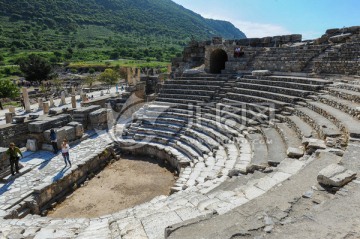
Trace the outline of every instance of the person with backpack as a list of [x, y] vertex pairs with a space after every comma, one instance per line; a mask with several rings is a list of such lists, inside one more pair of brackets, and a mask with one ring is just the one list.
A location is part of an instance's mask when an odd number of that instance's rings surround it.
[[16, 173], [19, 173], [19, 161], [20, 157], [24, 157], [23, 156], [19, 148], [15, 146], [15, 144], [14, 143], [10, 143], [9, 148], [6, 152], [6, 153], [9, 157], [11, 169], [11, 174], [14, 175], [15, 175], [14, 169], [15, 167]]

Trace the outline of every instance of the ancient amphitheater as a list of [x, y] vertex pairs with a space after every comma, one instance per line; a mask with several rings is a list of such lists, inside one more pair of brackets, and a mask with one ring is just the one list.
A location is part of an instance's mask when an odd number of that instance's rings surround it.
[[[170, 196], [159, 196], [146, 203], [99, 218], [85, 219], [55, 219], [29, 214], [22, 218], [1, 219], [0, 236], [7, 238], [164, 238], [360, 238], [360, 182], [353, 177], [360, 169], [358, 155], [360, 148], [360, 26], [339, 29], [330, 29], [321, 37], [312, 41], [301, 41], [301, 36], [297, 35], [227, 41], [217, 38], [207, 42], [193, 42], [185, 48], [183, 58], [174, 60], [172, 79], [165, 81], [155, 101], [147, 103], [133, 114], [132, 122], [121, 128], [116, 147], [121, 151], [139, 155], [150, 155], [167, 160], [180, 173]], [[318, 177], [319, 172], [330, 165], [334, 170], [330, 178]], [[97, 146], [109, 149], [114, 144], [101, 141]], [[234, 58], [234, 50], [241, 46], [241, 54]], [[20, 200], [14, 203], [20, 204], [19, 210], [24, 208], [24, 203]], [[191, 68], [201, 66], [196, 70]]]

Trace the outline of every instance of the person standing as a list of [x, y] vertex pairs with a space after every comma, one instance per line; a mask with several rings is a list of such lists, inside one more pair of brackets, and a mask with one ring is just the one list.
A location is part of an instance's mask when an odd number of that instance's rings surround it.
[[14, 170], [14, 166], [17, 174], [18, 172], [19, 174], [19, 162], [20, 156], [23, 157], [23, 156], [19, 148], [15, 146], [15, 144], [14, 143], [10, 143], [9, 149], [6, 152], [6, 153], [9, 157], [11, 169], [11, 174], [14, 175], [15, 175]]
[[62, 145], [61, 144], [62, 148], [62, 155], [64, 159], [65, 165], [66, 168], [68, 162], [71, 168], [71, 162], [69, 158], [69, 153], [70, 147], [66, 139], [64, 139]]
[[58, 150], [57, 141], [57, 137], [56, 133], [54, 129], [51, 129], [50, 132], [50, 138], [53, 149], [54, 154], [57, 154]]

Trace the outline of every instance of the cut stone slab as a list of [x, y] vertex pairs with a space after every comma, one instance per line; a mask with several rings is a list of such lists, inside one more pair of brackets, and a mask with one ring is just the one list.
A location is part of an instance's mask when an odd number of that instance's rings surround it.
[[317, 179], [320, 184], [331, 186], [340, 187], [344, 186], [346, 184], [351, 181], [356, 177], [356, 173], [352, 171], [347, 169], [344, 167], [337, 164], [331, 164], [319, 172]]
[[299, 148], [289, 147], [287, 150], [287, 156], [291, 158], [299, 158], [303, 156], [304, 154], [304, 153], [303, 149]]
[[272, 75], [272, 72], [268, 70], [254, 70], [253, 72], [252, 70], [252, 75], [255, 76], [267, 76]]

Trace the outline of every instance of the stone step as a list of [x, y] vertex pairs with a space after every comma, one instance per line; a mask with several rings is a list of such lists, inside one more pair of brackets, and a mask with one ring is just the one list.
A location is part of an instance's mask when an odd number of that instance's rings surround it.
[[184, 105], [188, 104], [192, 104], [195, 105], [202, 102], [203, 101], [195, 100], [186, 99], [176, 98], [167, 98], [161, 95], [162, 96], [160, 96], [155, 100], [158, 104], [158, 102], [173, 103], [179, 103]]
[[276, 123], [274, 126], [277, 131], [281, 136], [283, 140], [283, 141], [286, 145], [287, 149], [290, 148], [298, 148], [303, 145], [302, 144], [302, 143], [295, 131], [290, 128], [286, 123]]
[[196, 160], [197, 159], [202, 156], [195, 150], [193, 146], [188, 144], [181, 141], [179, 141], [172, 139], [173, 140], [169, 141], [169, 145], [181, 152], [185, 155], [192, 161]]
[[160, 94], [182, 94], [191, 95], [208, 96], [212, 96], [215, 92], [216, 91], [203, 90], [185, 89], [184, 89], [180, 87], [175, 87], [177, 88], [170, 89], [166, 88], [162, 88], [162, 89], [160, 92]]
[[200, 95], [181, 94], [176, 94], [164, 93], [160, 93], [159, 98], [171, 98], [180, 99], [193, 100], [202, 102], [203, 101], [208, 101], [210, 100], [210, 96]]
[[357, 92], [345, 89], [342, 89], [330, 87], [331, 88], [328, 88], [329, 93], [334, 96], [340, 98], [350, 101], [358, 103], [360, 103], [360, 92]]
[[163, 89], [184, 89], [201, 90], [205, 90], [216, 91], [220, 89], [222, 87], [215, 85], [204, 85], [186, 84], [182, 84], [184, 85], [178, 84], [172, 84], [167, 81], [166, 82], [163, 86]]
[[283, 141], [281, 136], [277, 131], [276, 129], [272, 128], [263, 128], [262, 126], [261, 130], [267, 143], [268, 155], [268, 161], [269, 165], [273, 166], [277, 166], [281, 161], [287, 157], [286, 151], [286, 147]]
[[184, 143], [187, 143], [193, 146], [194, 148], [200, 155], [209, 153], [210, 151], [210, 149], [206, 146], [197, 140], [191, 137], [186, 135], [180, 134], [178, 140], [179, 140]]
[[260, 81], [259, 84], [255, 84], [244, 82], [239, 82], [235, 84], [235, 87], [239, 87], [240, 88], [256, 90], [268, 92], [271, 92], [279, 94], [294, 96], [303, 98], [312, 93], [311, 91], [301, 90], [300, 90], [297, 88], [287, 88], [276, 86], [274, 86], [262, 85]]
[[299, 138], [304, 138], [302, 137], [309, 138], [319, 138], [319, 137], [316, 131], [308, 124], [299, 117], [295, 115], [290, 115], [292, 116], [288, 116], [284, 117], [284, 120], [294, 129], [297, 134]]
[[297, 77], [291, 76], [267, 76], [257, 77], [249, 76], [246, 78], [255, 79], [262, 79], [272, 81], [277, 81], [294, 82], [302, 84], [307, 84], [325, 86], [323, 85], [331, 84], [332, 82], [327, 80], [316, 78]]
[[291, 104], [271, 99], [257, 96], [253, 96], [245, 94], [233, 93], [227, 93], [225, 97], [232, 100], [236, 100], [242, 102], [251, 103], [255, 103], [265, 104], [263, 105], [268, 104], [270, 108], [276, 109], [280, 109], [284, 107], [288, 106]]
[[307, 123], [318, 132], [319, 136], [322, 138], [331, 137], [333, 138], [340, 137], [342, 134], [335, 124], [334, 124], [328, 119], [321, 115], [306, 107], [296, 107], [295, 114], [305, 121]]
[[230, 139], [226, 136], [222, 134], [216, 130], [210, 127], [207, 127], [201, 124], [193, 123], [195, 124], [191, 124], [191, 128], [196, 129], [196, 130], [204, 133], [212, 138], [216, 141], [222, 144], [227, 143]]
[[358, 119], [360, 119], [360, 103], [356, 103], [352, 101], [347, 100], [337, 97], [335, 97], [331, 95], [319, 95], [319, 101], [326, 104], [345, 112], [354, 117]]
[[203, 132], [196, 129], [190, 128], [185, 128], [181, 133], [188, 136], [192, 137], [195, 140], [205, 145], [212, 151], [218, 148], [220, 144], [220, 142], [218, 142]]
[[268, 117], [265, 114], [257, 113], [251, 110], [246, 110], [246, 108], [239, 108], [232, 106], [220, 103], [221, 104], [217, 104], [217, 108], [208, 108], [208, 112], [215, 118], [221, 121], [222, 122], [226, 122], [227, 120], [231, 120], [236, 122], [238, 124], [243, 126], [250, 125], [256, 125], [260, 122], [253, 120], [253, 118], [258, 119], [256, 118], [263, 119], [260, 121], [267, 121]]
[[295, 82], [279, 81], [274, 81], [262, 79], [249, 79], [246, 77], [244, 78], [238, 78], [239, 82], [244, 82], [254, 84], [266, 85], [275, 86], [293, 89], [299, 89], [307, 91], [317, 91], [322, 89], [323, 87], [319, 85], [305, 84]]
[[262, 134], [258, 133], [253, 133], [255, 134], [247, 134], [246, 137], [251, 145], [252, 155], [251, 161], [249, 166], [248, 169], [249, 172], [253, 172], [256, 170], [260, 170], [264, 169], [269, 166], [268, 165], [268, 156], [267, 143]]
[[268, 91], [255, 90], [246, 88], [238, 88], [236, 87], [232, 89], [231, 88], [230, 92], [235, 93], [246, 95], [256, 96], [258, 97], [267, 98], [273, 100], [285, 102], [289, 102], [294, 103], [300, 100], [302, 98], [289, 95], [277, 93], [273, 93]]
[[228, 105], [232, 107], [243, 109], [244, 108], [250, 115], [250, 117], [254, 117], [254, 120], [261, 121], [262, 117], [267, 121], [270, 118], [275, 115], [275, 110], [271, 105], [264, 103], [266, 104], [258, 103], [252, 103], [234, 100], [233, 99], [223, 98], [221, 103], [218, 104], [223, 104], [226, 106]]
[[224, 85], [225, 82], [223, 81], [216, 81], [198, 80], [190, 80], [186, 79], [182, 80], [178, 79], [180, 80], [169, 80], [165, 81], [165, 84], [185, 85], [209, 85], [220, 86]]
[[332, 120], [339, 128], [343, 129], [348, 133], [351, 138], [360, 138], [360, 121], [359, 121], [346, 113], [342, 111], [325, 104], [320, 102], [310, 102], [309, 100], [308, 104], [309, 108], [313, 110], [327, 118]]

